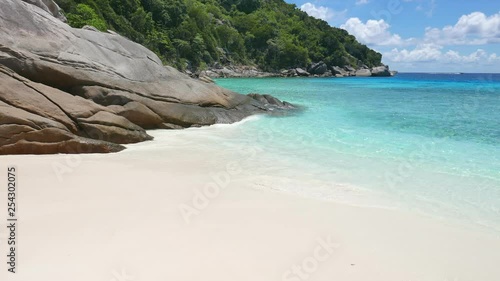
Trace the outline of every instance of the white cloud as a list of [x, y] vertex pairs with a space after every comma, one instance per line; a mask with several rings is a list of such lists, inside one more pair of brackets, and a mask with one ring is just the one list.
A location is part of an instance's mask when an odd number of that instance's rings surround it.
[[346, 15], [347, 10], [344, 10], [339, 12], [324, 6], [317, 6], [309, 2], [307, 2], [300, 7], [301, 10], [305, 12], [309, 15], [314, 17], [320, 19], [327, 21], [332, 19], [336, 17], [342, 17]]
[[339, 27], [346, 30], [353, 35], [361, 42], [368, 45], [381, 45], [379, 46], [388, 45], [396, 46], [408, 44], [414, 39], [403, 40], [398, 34], [393, 34], [389, 31], [390, 25], [382, 19], [378, 20], [368, 20], [365, 24], [358, 18], [351, 18], [346, 21], [347, 22]]
[[427, 63], [432, 62], [446, 64], [490, 64], [500, 62], [500, 57], [495, 53], [489, 54], [482, 49], [478, 49], [470, 54], [468, 55], [462, 55], [458, 52], [453, 50], [444, 51], [442, 46], [435, 44], [422, 44], [417, 46], [412, 50], [408, 50], [406, 49], [400, 50], [396, 48], [384, 54], [384, 59], [385, 59], [391, 62], [402, 63]]
[[426, 28], [425, 35], [425, 42], [432, 42], [443, 45], [479, 45], [495, 43], [500, 43], [500, 12], [487, 17], [483, 12], [474, 12], [470, 14], [461, 16], [457, 23], [453, 26], [449, 25], [441, 29], [435, 28]]
[[406, 49], [400, 50], [396, 48], [385, 54], [384, 53], [384, 58], [385, 58], [393, 62], [425, 62], [438, 60], [442, 55], [441, 51], [442, 47], [434, 44], [422, 44], [424, 45], [419, 45], [414, 49], [410, 51]]
[[499, 61], [500, 63], [500, 57], [496, 55], [498, 54], [494, 53], [490, 55], [488, 59], [488, 62], [493, 63], [491, 62]]
[[370, 3], [369, 2], [369, 0], [356, 0], [356, 5], [362, 5]]

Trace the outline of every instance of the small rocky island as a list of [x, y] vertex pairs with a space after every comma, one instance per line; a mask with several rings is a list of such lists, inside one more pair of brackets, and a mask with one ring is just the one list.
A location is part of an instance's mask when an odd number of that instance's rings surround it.
[[207, 79], [194, 79], [169, 66], [164, 66], [158, 56], [146, 48], [112, 32], [99, 32], [91, 28], [75, 29], [66, 24], [59, 8], [52, 0], [3, 0], [0, 11], [0, 154], [102, 153], [115, 152], [125, 149], [122, 144], [134, 143], [153, 139], [144, 130], [149, 129], [174, 129], [209, 125], [219, 123], [232, 123], [254, 114], [275, 113], [293, 108], [291, 104], [285, 103], [267, 95], [242, 95], [214, 85]]

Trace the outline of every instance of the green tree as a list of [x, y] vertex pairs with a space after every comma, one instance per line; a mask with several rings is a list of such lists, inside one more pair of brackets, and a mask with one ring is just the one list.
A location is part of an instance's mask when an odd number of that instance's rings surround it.
[[86, 25], [92, 26], [102, 31], [107, 31], [107, 25], [105, 21], [97, 15], [97, 14], [90, 6], [83, 4], [78, 4], [75, 9], [75, 13], [69, 14], [67, 18], [70, 25], [77, 28], [80, 28]]
[[241, 64], [253, 64], [267, 70], [279, 70], [280, 68], [305, 67], [310, 63], [322, 60], [330, 66], [356, 65], [362, 63], [371, 66], [380, 66], [382, 56], [359, 42], [345, 30], [332, 27], [325, 21], [311, 17], [292, 4], [288, 4], [282, 0], [55, 0], [65, 12], [71, 26], [80, 27], [91, 25], [103, 31], [111, 29], [151, 49], [166, 63], [181, 68], [188, 66], [195, 69], [213, 65], [214, 62]]

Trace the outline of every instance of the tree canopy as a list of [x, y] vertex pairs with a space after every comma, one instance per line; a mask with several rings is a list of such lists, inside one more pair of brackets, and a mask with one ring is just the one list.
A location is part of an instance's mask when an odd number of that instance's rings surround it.
[[322, 61], [331, 66], [357, 65], [364, 64], [370, 67], [381, 65], [381, 54], [360, 43], [345, 30], [330, 26], [327, 22], [309, 16], [292, 4], [288, 4], [281, 0], [55, 0], [65, 12], [70, 26], [77, 27], [91, 25], [102, 31], [111, 29], [151, 49], [166, 63], [181, 69], [188, 67], [194, 70], [203, 69], [216, 63], [224, 64], [229, 63], [255, 65], [266, 71], [274, 71], [295, 67], [305, 67], [312, 62]]

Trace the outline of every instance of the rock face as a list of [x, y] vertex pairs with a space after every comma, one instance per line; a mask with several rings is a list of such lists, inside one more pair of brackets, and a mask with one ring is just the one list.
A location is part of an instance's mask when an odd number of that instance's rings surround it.
[[312, 64], [310, 68], [308, 70], [309, 73], [315, 75], [322, 75], [326, 73], [328, 69], [327, 65], [324, 62], [320, 61], [320, 62]]
[[356, 69], [350, 66], [338, 67], [340, 66], [329, 66], [321, 61], [316, 63], [312, 63], [306, 72], [303, 68], [284, 69], [279, 72], [270, 73], [261, 71], [252, 66], [233, 66], [235, 65], [222, 66], [218, 64], [208, 70], [205, 70], [198, 73], [192, 73], [188, 71], [185, 72], [192, 77], [195, 77], [205, 82], [209, 83], [213, 82], [210, 78], [227, 78], [250, 77], [254, 78], [269, 77], [342, 77], [357, 76], [361, 77], [378, 76], [392, 76], [388, 66], [382, 66], [371, 68], [365, 65], [362, 65]]
[[57, 4], [52, 0], [25, 0], [25, 2], [29, 3], [38, 7], [49, 13], [53, 16], [64, 22], [68, 21]]
[[357, 70], [355, 69], [351, 66], [348, 66], [348, 65], [344, 67], [345, 70], [349, 72], [354, 72]]
[[349, 73], [345, 70], [344, 69], [337, 66], [333, 66], [332, 69], [332, 73], [336, 75], [340, 75], [340, 77], [349, 76]]
[[2, 0], [0, 12], [0, 154], [27, 153], [31, 154], [48, 153], [69, 153], [116, 152], [125, 148], [119, 144], [133, 143], [152, 139], [143, 129], [170, 128], [180, 128], [234, 122], [253, 114], [284, 110], [291, 108], [266, 98], [266, 103], [254, 97], [241, 95], [219, 87], [211, 83], [194, 79], [170, 67], [163, 66], [159, 58], [149, 50], [115, 33], [104, 33], [89, 29], [73, 29], [63, 22], [65, 20], [53, 0]]
[[372, 76], [371, 70], [367, 69], [361, 68], [363, 69], [358, 69], [355, 74], [358, 77], [368, 77]]
[[190, 75], [193, 76], [197, 76], [201, 79], [205, 79], [205, 77], [212, 78], [223, 78], [246, 77], [252, 77], [256, 78], [267, 77], [274, 77], [278, 76], [277, 74], [265, 72], [259, 70], [255, 67], [251, 66], [235, 66], [231, 65], [223, 67], [219, 65], [217, 65], [209, 70], [205, 70], [196, 75]]
[[252, 93], [247, 95], [258, 101], [266, 106], [272, 111], [277, 111], [277, 114], [282, 114], [287, 112], [282, 110], [284, 109], [294, 109], [295, 107], [289, 103], [285, 101], [283, 101], [283, 102], [276, 98], [267, 94], [263, 95], [255, 93]]
[[192, 77], [195, 77], [207, 83], [214, 83], [210, 78], [214, 78], [253, 77], [251, 78], [270, 77], [337, 77], [337, 78], [354, 76], [363, 77], [385, 77], [394, 76], [397, 72], [389, 70], [389, 66], [384, 65], [371, 68], [365, 65], [361, 65], [356, 69], [349, 65], [343, 67], [335, 66], [329, 66], [321, 61], [316, 63], [312, 63], [307, 72], [301, 68], [284, 69], [278, 72], [268, 73], [270, 72], [263, 72], [252, 66], [235, 66], [233, 65], [223, 66], [217, 63], [211, 69], [202, 71], [199, 73], [193, 73], [189, 71], [185, 72]]
[[310, 74], [306, 71], [301, 68], [295, 68], [295, 72], [296, 72], [298, 76], [309, 76]]
[[380, 67], [376, 67], [372, 68], [371, 73], [372, 71], [372, 76], [383, 77], [387, 77], [392, 76], [388, 66], [378, 66]]

